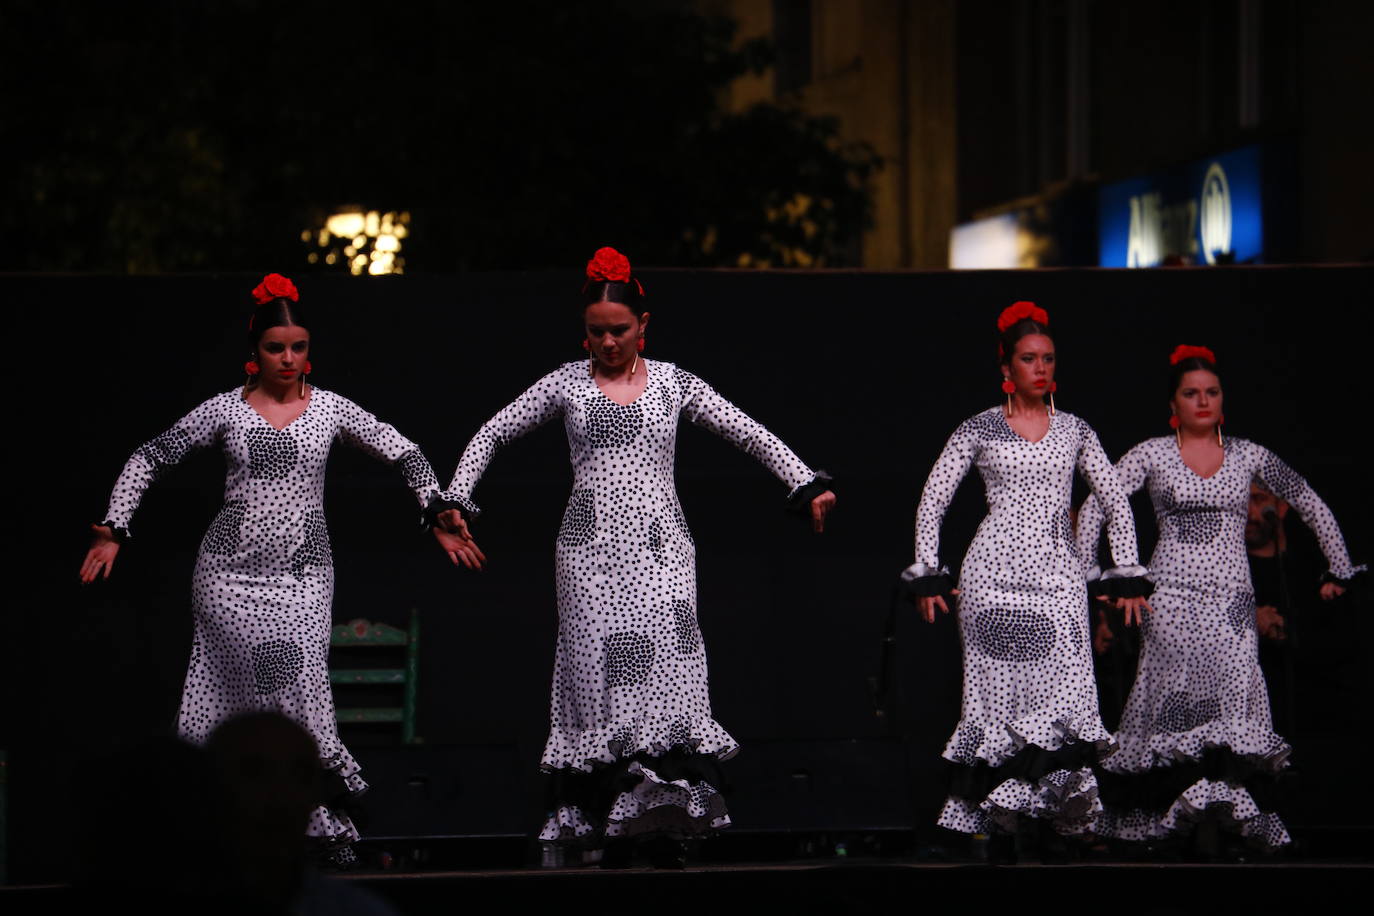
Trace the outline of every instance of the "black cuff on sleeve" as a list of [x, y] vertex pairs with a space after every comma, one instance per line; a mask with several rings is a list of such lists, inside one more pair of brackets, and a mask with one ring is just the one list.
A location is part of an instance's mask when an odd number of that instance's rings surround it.
[[954, 584], [950, 577], [944, 573], [912, 578], [902, 578], [901, 585], [904, 595], [909, 598], [941, 596], [950, 597]]
[[833, 490], [834, 478], [823, 470], [817, 470], [812, 481], [800, 487], [789, 496], [787, 504], [787, 510], [801, 516], [810, 517], [810, 504], [816, 497], [829, 490]]
[[122, 543], [128, 539], [129, 535], [128, 529], [118, 526], [110, 520], [105, 520], [99, 523], [100, 526], [109, 527], [112, 531], [113, 537], [116, 542]]
[[1344, 588], [1349, 588], [1352, 582], [1366, 574], [1367, 570], [1363, 566], [1357, 568], [1351, 576], [1343, 579], [1328, 570], [1321, 576], [1320, 583], [1324, 584], [1329, 582], [1334, 583]]
[[466, 516], [463, 506], [456, 501], [446, 500], [441, 497], [434, 497], [423, 510], [422, 521], [422, 529], [427, 531], [436, 526], [438, 514], [451, 509], [457, 509]]
[[1145, 576], [1123, 577], [1105, 578], [1090, 584], [1090, 588], [1094, 595], [1100, 595], [1104, 594], [1111, 599], [1147, 597], [1153, 593], [1154, 587], [1152, 582]]

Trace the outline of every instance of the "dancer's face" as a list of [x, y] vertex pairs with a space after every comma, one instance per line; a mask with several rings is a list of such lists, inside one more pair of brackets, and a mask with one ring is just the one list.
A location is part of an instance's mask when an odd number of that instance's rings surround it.
[[1040, 334], [1029, 334], [1017, 340], [1011, 359], [1002, 367], [1015, 385], [1019, 395], [1027, 399], [1042, 397], [1047, 394], [1054, 379], [1055, 361], [1054, 343], [1050, 337]]
[[609, 369], [619, 368], [628, 364], [638, 352], [638, 341], [647, 326], [649, 313], [637, 314], [625, 304], [602, 301], [586, 307], [584, 314], [586, 337], [589, 342], [591, 354], [599, 364]]
[[1196, 369], [1183, 374], [1171, 403], [1172, 410], [1179, 419], [1181, 428], [1194, 433], [1210, 433], [1221, 419], [1223, 398], [1219, 378], [1213, 373], [1204, 369]]
[[259, 383], [275, 388], [282, 388], [296, 383], [304, 369], [309, 352], [310, 339], [308, 331], [303, 327], [293, 325], [268, 328], [262, 335], [257, 346], [257, 359], [260, 368]]

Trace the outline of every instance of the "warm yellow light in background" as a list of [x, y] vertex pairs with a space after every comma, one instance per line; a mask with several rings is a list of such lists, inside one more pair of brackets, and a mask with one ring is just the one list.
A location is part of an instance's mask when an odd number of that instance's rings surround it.
[[409, 236], [410, 211], [381, 211], [350, 207], [330, 215], [322, 226], [302, 231], [301, 240], [313, 249], [307, 253], [308, 263], [315, 264], [322, 260], [327, 265], [346, 265], [353, 275], [403, 274], [404, 260], [400, 255], [403, 240]]
[[364, 213], [357, 211], [347, 211], [333, 214], [327, 219], [325, 227], [332, 235], [342, 238], [356, 236], [362, 232], [365, 222]]

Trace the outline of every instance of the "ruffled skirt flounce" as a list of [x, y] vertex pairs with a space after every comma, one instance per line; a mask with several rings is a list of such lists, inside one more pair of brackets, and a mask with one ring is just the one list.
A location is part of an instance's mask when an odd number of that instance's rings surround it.
[[942, 827], [964, 833], [1015, 832], [1019, 818], [1032, 818], [1048, 822], [1061, 834], [1091, 833], [1103, 811], [1093, 764], [1102, 755], [1112, 752], [1112, 739], [1096, 716], [1085, 716], [1081, 722], [1054, 721], [1047, 713], [1037, 713], [1016, 721], [989, 740], [983, 736], [985, 728], [963, 721], [943, 753], [950, 762], [950, 793], [936, 822]]
[[[598, 754], [584, 757], [578, 766], [561, 766], [546, 753], [543, 768], [550, 777], [547, 795], [547, 816], [538, 838], [543, 841], [597, 847], [608, 839], [656, 834], [687, 838], [707, 836], [731, 824], [721, 791], [725, 784], [719, 764], [738, 751], [738, 745], [712, 720], [709, 741], [696, 738], [671, 746], [663, 739], [639, 742], [616, 738], [601, 743]], [[595, 739], [588, 735], [577, 739], [578, 746], [593, 747]]]
[[1273, 850], [1292, 842], [1277, 809], [1281, 806], [1284, 773], [1291, 748], [1284, 742], [1267, 755], [1241, 755], [1222, 745], [1208, 744], [1190, 756], [1177, 749], [1170, 756], [1162, 756], [1157, 766], [1141, 770], [1110, 769], [1116, 760], [1107, 761], [1103, 778], [1106, 809], [1097, 830], [1101, 835], [1126, 841], [1151, 842], [1189, 833], [1201, 819], [1215, 817], [1225, 828], [1258, 847]]

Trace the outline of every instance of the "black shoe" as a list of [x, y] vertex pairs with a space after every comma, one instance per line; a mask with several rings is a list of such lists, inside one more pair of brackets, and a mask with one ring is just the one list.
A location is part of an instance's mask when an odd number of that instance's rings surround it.
[[989, 837], [987, 852], [987, 862], [991, 865], [1016, 865], [1018, 860], [1016, 849], [1016, 838], [1014, 834], [996, 833]]
[[1041, 863], [1047, 865], [1059, 865], [1068, 864], [1072, 857], [1072, 851], [1066, 839], [1055, 831], [1051, 824], [1041, 821], [1038, 826], [1038, 846]]
[[643, 848], [651, 866], [658, 869], [670, 869], [679, 870], [685, 868], [687, 855], [685, 847], [682, 841], [666, 836], [658, 836], [645, 841]]
[[599, 866], [602, 869], [615, 870], [633, 868], [634, 850], [634, 842], [628, 838], [618, 837], [607, 840]]

